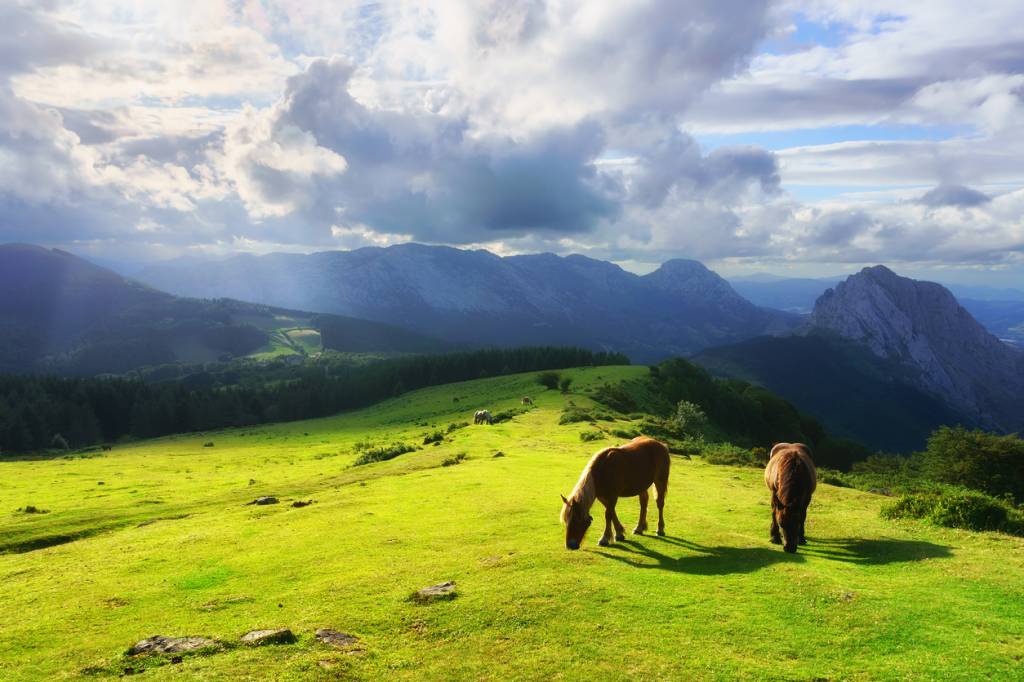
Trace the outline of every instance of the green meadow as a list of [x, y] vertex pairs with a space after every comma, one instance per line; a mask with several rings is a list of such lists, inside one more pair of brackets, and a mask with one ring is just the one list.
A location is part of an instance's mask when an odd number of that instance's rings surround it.
[[[1021, 678], [1024, 652], [1024, 538], [883, 520], [878, 512], [887, 497], [821, 484], [808, 514], [808, 545], [792, 556], [768, 542], [769, 501], [760, 472], [674, 456], [666, 509], [667, 537], [632, 537], [608, 549], [596, 546], [603, 509], [595, 506], [595, 524], [578, 553], [565, 550], [559, 495], [570, 490], [591, 453], [620, 439], [580, 440], [594, 424], [557, 424], [568, 401], [588, 405], [587, 390], [601, 383], [642, 375], [646, 367], [599, 367], [562, 372], [575, 380], [570, 395], [543, 389], [531, 373], [423, 389], [363, 410], [324, 419], [205, 433], [114, 446], [112, 450], [53, 458], [0, 460], [0, 680], [104, 679], [132, 672], [151, 680], [508, 679], [743, 679], [828, 680]], [[220, 650], [181, 657], [127, 657], [133, 643], [155, 634], [204, 636], [226, 643]], [[297, 643], [248, 648], [237, 641], [247, 630], [291, 627]], [[536, 406], [493, 426], [464, 426], [476, 409], [517, 410], [523, 395], [533, 396]], [[457, 583], [457, 598], [422, 605], [409, 599], [414, 590], [448, 580]], [[421, 448], [388, 460], [354, 467], [359, 452], [398, 443]], [[357, 644], [339, 651], [314, 638], [317, 627], [354, 634]], [[619, 501], [619, 516], [630, 529], [638, 514], [635, 498]], [[245, 504], [268, 494], [281, 502], [263, 507]], [[435, 431], [446, 432], [440, 445], [422, 444]], [[629, 424], [597, 422], [603, 431]]]

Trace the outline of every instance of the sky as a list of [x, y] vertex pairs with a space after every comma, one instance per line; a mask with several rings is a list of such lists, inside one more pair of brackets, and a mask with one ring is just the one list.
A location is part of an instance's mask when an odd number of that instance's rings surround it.
[[697, 258], [727, 276], [761, 272], [824, 277], [880, 262], [914, 277], [1020, 287], [1024, 277], [1024, 3], [996, 2], [837, 0], [653, 0], [615, 3], [568, 0], [424, 1], [127, 0], [0, 2], [0, 242], [28, 242], [63, 248], [103, 262], [142, 263], [166, 258], [383, 246], [409, 241], [488, 249], [497, 253], [583, 253], [642, 273], [673, 257]]

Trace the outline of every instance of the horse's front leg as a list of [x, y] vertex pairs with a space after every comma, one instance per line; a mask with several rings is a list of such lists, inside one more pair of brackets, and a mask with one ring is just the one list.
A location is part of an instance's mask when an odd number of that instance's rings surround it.
[[647, 511], [649, 500], [649, 492], [645, 490], [639, 494], [640, 510], [640, 515], [638, 523], [632, 533], [639, 535], [643, 534], [648, 529], [647, 518]]
[[615, 516], [614, 510], [615, 500], [599, 499], [605, 507], [605, 531], [597, 543], [601, 546], [610, 546], [613, 535], [612, 532], [613, 524], [613, 520]]

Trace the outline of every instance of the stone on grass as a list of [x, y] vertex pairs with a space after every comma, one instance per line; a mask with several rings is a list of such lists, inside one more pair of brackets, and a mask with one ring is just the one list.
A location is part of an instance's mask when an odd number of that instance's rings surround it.
[[277, 629], [263, 629], [250, 631], [241, 637], [241, 643], [253, 646], [260, 646], [274, 644], [288, 644], [296, 642], [296, 637], [289, 628], [279, 628]]
[[349, 647], [356, 644], [359, 640], [356, 636], [331, 629], [322, 628], [316, 630], [316, 639], [321, 643], [341, 649]]
[[208, 638], [195, 636], [171, 637], [160, 635], [155, 635], [138, 642], [128, 650], [127, 654], [132, 656], [143, 654], [176, 654], [194, 651], [200, 649], [219, 646], [219, 642]]
[[411, 596], [412, 600], [419, 603], [427, 603], [435, 601], [454, 599], [457, 595], [455, 581], [446, 581], [446, 582], [423, 588], [415, 592]]
[[311, 499], [306, 501], [302, 500], [296, 500], [290, 505], [294, 508], [300, 508], [308, 506], [314, 503], [316, 501]]
[[246, 505], [265, 505], [276, 504], [280, 501], [276, 497], [268, 496], [261, 496], [250, 502]]

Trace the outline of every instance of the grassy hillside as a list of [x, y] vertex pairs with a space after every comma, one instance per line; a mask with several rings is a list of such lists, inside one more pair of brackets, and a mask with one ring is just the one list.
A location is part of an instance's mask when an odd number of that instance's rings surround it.
[[[530, 679], [624, 679], [636, 677], [698, 679], [912, 679], [1011, 678], [1019, 672], [1024, 645], [1024, 540], [880, 519], [881, 496], [822, 485], [810, 509], [807, 547], [792, 556], [767, 543], [768, 499], [758, 470], [714, 466], [675, 456], [666, 510], [668, 537], [632, 537], [612, 548], [598, 548], [594, 528], [579, 553], [564, 550], [557, 495], [570, 489], [591, 452], [616, 440], [579, 441], [592, 424], [557, 425], [567, 401], [586, 405], [585, 390], [605, 381], [642, 376], [646, 367], [575, 369], [572, 396], [543, 390], [527, 374], [424, 389], [362, 411], [327, 419], [157, 440], [69, 458], [0, 461], [0, 680], [116, 677], [128, 667], [150, 679]], [[131, 660], [122, 652], [149, 635], [203, 635], [234, 644], [246, 630], [291, 627], [300, 640], [295, 644], [251, 648], [235, 646], [207, 656], [185, 656], [182, 662]], [[496, 425], [455, 428], [439, 446], [422, 445], [425, 436], [468, 420], [475, 409], [512, 410], [529, 393], [537, 407]], [[422, 447], [388, 461], [352, 467], [360, 449], [399, 442]], [[457, 582], [458, 598], [420, 606], [407, 600], [413, 590], [449, 579]], [[358, 636], [356, 647], [340, 652], [315, 642], [313, 631], [326, 626]], [[636, 501], [625, 500], [619, 512], [627, 526], [635, 522]], [[245, 506], [261, 494], [278, 496], [280, 505]], [[461, 452], [469, 458], [454, 466], [441, 466]], [[293, 509], [291, 501], [313, 499], [313, 505]], [[17, 512], [29, 504], [49, 513]], [[621, 425], [597, 422], [604, 431]]]

